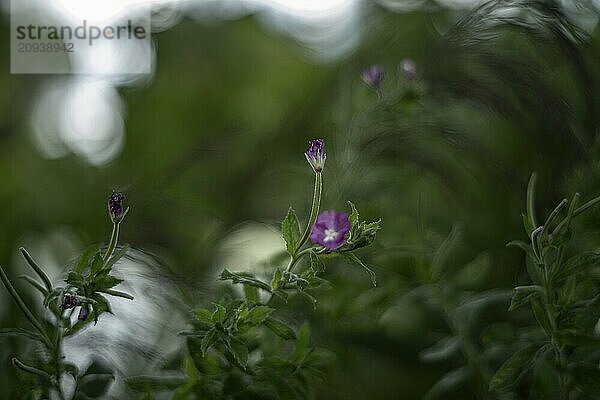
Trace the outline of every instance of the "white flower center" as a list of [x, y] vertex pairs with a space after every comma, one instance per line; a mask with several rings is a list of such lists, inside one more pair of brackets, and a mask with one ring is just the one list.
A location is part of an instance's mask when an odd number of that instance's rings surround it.
[[324, 236], [323, 242], [327, 243], [328, 242], [335, 241], [337, 238], [339, 234], [339, 232], [329, 228], [324, 231], [325, 238]]

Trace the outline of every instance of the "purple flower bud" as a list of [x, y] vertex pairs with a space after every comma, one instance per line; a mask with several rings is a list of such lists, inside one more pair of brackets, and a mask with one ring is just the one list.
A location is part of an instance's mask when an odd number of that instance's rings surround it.
[[405, 79], [410, 80], [411, 80], [417, 77], [418, 73], [417, 65], [414, 61], [414, 60], [407, 58], [403, 59], [402, 59], [400, 63], [398, 68], [400, 73]]
[[113, 192], [109, 198], [108, 203], [108, 209], [109, 215], [113, 223], [120, 223], [126, 214], [128, 209], [124, 208], [123, 204], [122, 204], [125, 199], [125, 195], [121, 193], [117, 192]]
[[87, 318], [90, 312], [90, 308], [89, 305], [85, 304], [80, 308], [80, 311], [78, 315], [78, 320], [81, 321], [85, 321]]
[[320, 172], [323, 170], [326, 159], [326, 155], [324, 145], [324, 139], [315, 139], [310, 141], [309, 142], [309, 147], [305, 153], [306, 158], [312, 167], [315, 172]]
[[361, 76], [362, 81], [371, 87], [377, 89], [380, 85], [384, 78], [384, 72], [383, 68], [379, 65], [374, 65], [362, 71]]
[[75, 307], [79, 304], [79, 302], [76, 296], [71, 294], [65, 294], [63, 297], [63, 301], [61, 305], [60, 306], [61, 309], [71, 309]]
[[310, 238], [313, 243], [320, 245], [330, 250], [335, 250], [345, 243], [347, 234], [350, 230], [351, 226], [347, 213], [345, 213], [332, 210], [323, 212], [319, 215], [314, 225], [312, 226]]

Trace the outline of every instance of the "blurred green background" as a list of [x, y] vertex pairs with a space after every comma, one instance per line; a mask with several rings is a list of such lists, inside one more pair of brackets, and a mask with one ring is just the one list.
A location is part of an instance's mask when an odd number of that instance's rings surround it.
[[[184, 17], [166, 31], [155, 33], [155, 73], [150, 79], [116, 87], [118, 108], [125, 122], [124, 141], [113, 157], [97, 166], [68, 149], [59, 157], [48, 157], [31, 133], [55, 126], [52, 113], [35, 120], [36, 106], [49, 86], [62, 88], [83, 77], [10, 75], [8, 15], [0, 21], [0, 49], [4, 57], [0, 69], [0, 262], [14, 278], [25, 269], [16, 254], [23, 244], [59, 279], [63, 267], [89, 244], [106, 242], [111, 231], [104, 204], [112, 189], [125, 191], [130, 209], [121, 239], [151, 259], [146, 276], [150, 287], [173, 287], [173, 299], [153, 298], [183, 313], [191, 306], [208, 303], [221, 289], [215, 274], [221, 268], [247, 267], [276, 241], [275, 232], [289, 205], [294, 206], [303, 222], [309, 212], [313, 175], [302, 155], [309, 139], [324, 137], [329, 152], [325, 174], [324, 209], [348, 210], [347, 200], [353, 200], [366, 220], [381, 218], [384, 223], [376, 244], [361, 253], [376, 272], [380, 286], [372, 289], [363, 271], [332, 263], [326, 273], [334, 288], [321, 294], [317, 311], [300, 301], [292, 303], [297, 321], [311, 320], [315, 344], [333, 351], [336, 361], [327, 378], [316, 390], [319, 399], [419, 399], [454, 363], [428, 364], [418, 355], [448, 329], [437, 309], [410, 294], [424, 282], [418, 267], [440, 246], [453, 227], [460, 236], [449, 260], [458, 268], [467, 264], [456, 284], [463, 290], [472, 291], [511, 287], [525, 278], [521, 252], [504, 246], [510, 240], [524, 237], [521, 220], [527, 181], [534, 170], [539, 173], [539, 200], [542, 210], [550, 210], [560, 197], [579, 191], [585, 201], [600, 193], [600, 164], [598, 134], [600, 111], [600, 33], [593, 4], [580, 2], [580, 9], [559, 6], [557, 2], [531, 2], [499, 3], [479, 9], [457, 9], [427, 1], [411, 11], [396, 12], [390, 4], [363, 4], [357, 27], [362, 34], [355, 48], [331, 59], [321, 59], [292, 37], [266, 27], [258, 16], [248, 15], [229, 20], [209, 21]], [[9, 357], [27, 351], [27, 343], [4, 337], [0, 343], [0, 398], [18, 398], [18, 387]], [[0, 289], [0, 327], [25, 324], [11, 298]], [[371, 64], [381, 64], [386, 72], [380, 96], [360, 80], [360, 71]], [[577, 223], [585, 227], [590, 245], [600, 245], [598, 211], [593, 211]], [[468, 385], [454, 388], [442, 398], [474, 399], [476, 390]], [[484, 319], [502, 322], [506, 318], [507, 298], [489, 310]], [[409, 58], [417, 64], [417, 77], [405, 77], [398, 70], [400, 61]], [[100, 107], [84, 97], [84, 108]], [[485, 338], [478, 332], [473, 339], [480, 344]], [[83, 346], [93, 353], [93, 342]]]

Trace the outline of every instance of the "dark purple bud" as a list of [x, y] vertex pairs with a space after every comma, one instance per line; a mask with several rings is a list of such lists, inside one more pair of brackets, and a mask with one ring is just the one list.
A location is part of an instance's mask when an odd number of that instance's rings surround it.
[[320, 245], [330, 250], [335, 250], [344, 244], [346, 240], [346, 236], [350, 230], [351, 226], [347, 213], [345, 213], [332, 210], [321, 213], [312, 227], [310, 238], [313, 243]]
[[320, 172], [323, 170], [326, 159], [326, 155], [324, 145], [324, 139], [315, 139], [310, 141], [309, 142], [309, 147], [305, 153], [307, 160], [315, 172]]
[[398, 68], [400, 73], [405, 79], [410, 80], [414, 79], [417, 77], [418, 73], [417, 65], [412, 59], [406, 58], [402, 59], [400, 63]]
[[362, 71], [361, 76], [362, 81], [371, 87], [377, 89], [380, 85], [384, 78], [384, 72], [383, 68], [379, 65], [374, 65], [369, 67]]
[[125, 195], [121, 193], [117, 192], [113, 192], [109, 198], [108, 203], [108, 209], [109, 215], [113, 223], [120, 223], [123, 219], [127, 213], [128, 209], [124, 208], [123, 203], [125, 199]]
[[85, 321], [87, 318], [90, 312], [90, 308], [89, 305], [85, 304], [81, 306], [80, 311], [78, 315], [78, 320], [81, 321]]
[[60, 304], [60, 308], [65, 309], [71, 309], [77, 306], [78, 306], [79, 302], [76, 296], [71, 294], [65, 294], [63, 297], [63, 301], [61, 305]]

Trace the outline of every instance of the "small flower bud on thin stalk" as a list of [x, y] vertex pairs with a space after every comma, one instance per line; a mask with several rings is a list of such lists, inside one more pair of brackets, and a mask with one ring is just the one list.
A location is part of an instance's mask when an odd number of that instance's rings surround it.
[[103, 258], [105, 262], [110, 258], [116, 247], [118, 240], [120, 224], [128, 213], [129, 207], [125, 208], [122, 203], [126, 198], [124, 194], [117, 192], [113, 192], [108, 200], [108, 210], [109, 216], [113, 224], [113, 228], [110, 241], [106, 252]]
[[325, 164], [326, 158], [326, 154], [324, 146], [324, 139], [315, 139], [310, 141], [309, 142], [309, 148], [305, 151], [305, 156], [307, 160], [313, 169], [314, 173], [320, 173], [323, 169]]
[[350, 231], [351, 226], [347, 213], [345, 213], [332, 210], [321, 213], [312, 227], [310, 238], [313, 243], [322, 246], [330, 251], [341, 247], [346, 241], [348, 232]]
[[362, 71], [361, 76], [362, 81], [369, 86], [374, 89], [379, 89], [380, 86], [384, 78], [384, 69], [379, 65], [374, 65], [369, 67]]
[[407, 58], [402, 59], [398, 67], [398, 70], [401, 76], [407, 80], [412, 80], [416, 78], [418, 74], [418, 70], [417, 65], [414, 60]]

